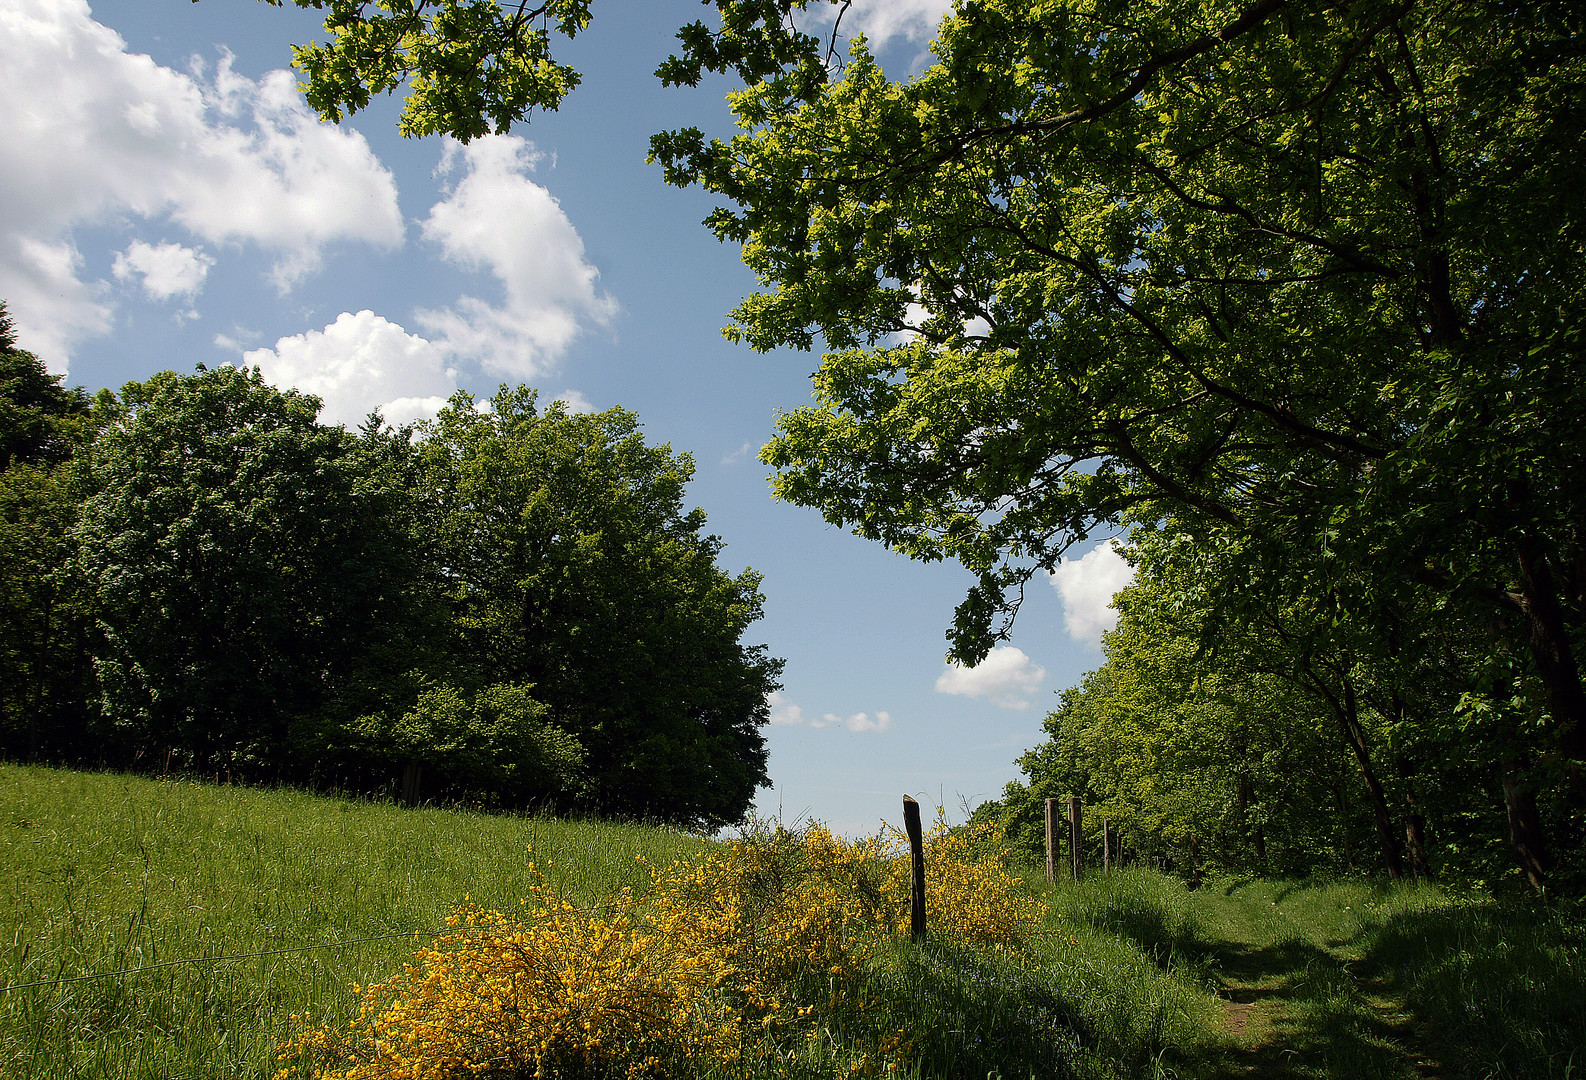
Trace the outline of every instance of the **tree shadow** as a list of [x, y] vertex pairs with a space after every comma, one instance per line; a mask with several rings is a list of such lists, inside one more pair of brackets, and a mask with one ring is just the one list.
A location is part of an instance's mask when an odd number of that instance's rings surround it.
[[1213, 948], [1222, 977], [1228, 1039], [1190, 1062], [1190, 1074], [1207, 1080], [1243, 1078], [1370, 1080], [1405, 1080], [1449, 1076], [1434, 1061], [1412, 1050], [1419, 1041], [1409, 1018], [1384, 1011], [1365, 997], [1349, 970], [1328, 951], [1297, 937], [1263, 946], [1226, 942]]
[[1387, 919], [1372, 939], [1354, 972], [1374, 990], [1401, 1000], [1408, 1024], [1449, 1060], [1470, 1073], [1510, 1077], [1563, 1077], [1579, 1074], [1586, 1053], [1586, 926], [1566, 909], [1550, 910], [1492, 902], [1396, 913]]
[[1173, 917], [1159, 905], [1124, 898], [1100, 905], [1089, 912], [1089, 919], [1094, 926], [1123, 938], [1165, 972], [1186, 964], [1207, 976], [1220, 948], [1202, 937], [1200, 926], [1193, 918]]
[[910, 1016], [911, 1055], [921, 1077], [1029, 1076], [1033, 1080], [1067, 1080], [1076, 1075], [1075, 1063], [1097, 1044], [1098, 1037], [1082, 1006], [1052, 986], [1042, 973], [1001, 962], [978, 950], [946, 943], [932, 942], [923, 947], [907, 949], [894, 964], [866, 976], [863, 994], [883, 1006], [862, 1014], [850, 1035], [858, 1035], [870, 1020]]

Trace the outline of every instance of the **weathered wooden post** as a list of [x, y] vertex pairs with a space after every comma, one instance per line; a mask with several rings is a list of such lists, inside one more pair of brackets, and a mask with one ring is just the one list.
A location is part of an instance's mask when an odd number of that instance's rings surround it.
[[1111, 837], [1109, 819], [1102, 818], [1102, 842], [1103, 864], [1104, 873], [1110, 873], [1111, 865]]
[[1199, 868], [1199, 844], [1197, 836], [1191, 835], [1189, 839], [1189, 846], [1188, 888], [1192, 890], [1200, 888], [1201, 880]]
[[1072, 881], [1078, 882], [1081, 876], [1083, 861], [1082, 804], [1079, 797], [1071, 797], [1068, 801], [1068, 814], [1070, 833], [1070, 852]]
[[1045, 839], [1046, 861], [1046, 876], [1048, 885], [1055, 885], [1055, 874], [1056, 856], [1055, 852], [1056, 836], [1056, 804], [1058, 800], [1048, 797], [1045, 801]]
[[925, 878], [922, 829], [919, 805], [912, 797], [905, 795], [903, 801], [904, 823], [910, 846], [912, 876], [911, 899], [911, 941], [924, 942], [926, 935], [925, 895]]

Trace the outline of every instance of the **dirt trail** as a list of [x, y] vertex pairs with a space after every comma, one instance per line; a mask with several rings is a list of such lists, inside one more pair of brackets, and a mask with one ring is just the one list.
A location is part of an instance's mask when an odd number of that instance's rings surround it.
[[1222, 939], [1206, 942], [1206, 966], [1216, 977], [1225, 1015], [1226, 1044], [1195, 1073], [1210, 1080], [1253, 1078], [1280, 1080], [1457, 1080], [1431, 1051], [1431, 1041], [1415, 1027], [1391, 985], [1362, 977], [1356, 970], [1360, 960], [1356, 942], [1310, 940], [1298, 933], [1276, 942], [1260, 940], [1259, 922], [1239, 918], [1239, 909], [1232, 906]]

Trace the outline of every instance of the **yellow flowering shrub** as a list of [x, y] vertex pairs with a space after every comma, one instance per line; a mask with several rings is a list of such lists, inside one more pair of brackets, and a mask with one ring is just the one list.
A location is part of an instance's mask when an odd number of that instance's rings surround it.
[[[879, 1073], [908, 1061], [908, 1033], [863, 1022], [872, 1002], [864, 974], [888, 939], [908, 934], [909, 877], [908, 848], [895, 837], [847, 843], [816, 824], [799, 831], [761, 830], [697, 860], [653, 869], [651, 888], [639, 899], [626, 892], [592, 912], [554, 898], [541, 880], [514, 916], [468, 907], [452, 917], [447, 931], [389, 980], [361, 991], [361, 1011], [345, 1030], [310, 1029], [283, 1050], [282, 1080], [302, 1070], [322, 1080], [450, 1080], [463, 1077], [632, 1078], [755, 1071], [783, 1072], [775, 1064], [801, 1062], [801, 1071]], [[932, 934], [999, 951], [1019, 947], [1045, 913], [971, 836], [947, 831], [939, 821], [927, 848], [927, 910]]]

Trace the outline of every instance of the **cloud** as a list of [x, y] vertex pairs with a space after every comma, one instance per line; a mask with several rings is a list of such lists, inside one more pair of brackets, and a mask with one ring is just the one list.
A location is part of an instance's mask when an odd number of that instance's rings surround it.
[[[82, 259], [75, 244], [68, 240], [51, 241], [10, 231], [5, 220], [0, 220], [0, 296], [6, 299], [20, 345], [43, 359], [52, 374], [65, 375], [72, 342], [105, 334], [111, 327], [111, 308], [100, 300], [104, 288], [84, 283], [77, 276]], [[6, 156], [0, 153], [0, 173], [4, 172]]]
[[194, 297], [200, 290], [214, 260], [204, 252], [173, 243], [154, 245], [135, 239], [126, 250], [117, 255], [112, 270], [114, 277], [124, 281], [139, 277], [145, 292], [154, 299], [167, 300], [176, 297]]
[[595, 408], [581, 392], [573, 389], [567, 389], [554, 396], [552, 402], [561, 402], [565, 407], [568, 413], [576, 415], [581, 414], [591, 414], [597, 412]]
[[722, 466], [731, 466], [741, 464], [749, 458], [753, 447], [749, 441], [745, 441], [740, 447], [724, 456], [721, 461]]
[[1000, 707], [1010, 709], [1026, 709], [1031, 704], [1027, 697], [1036, 692], [1046, 675], [1045, 669], [1037, 665], [1020, 649], [1009, 646], [1000, 646], [993, 649], [981, 663], [972, 668], [956, 663], [951, 664], [936, 680], [935, 689], [938, 693], [988, 699]]
[[464, 145], [448, 139], [438, 172], [448, 176], [461, 165], [464, 174], [422, 223], [423, 236], [440, 246], [446, 260], [495, 275], [503, 290], [504, 302], [498, 306], [466, 294], [450, 308], [417, 312], [419, 322], [448, 353], [478, 361], [488, 372], [527, 380], [548, 372], [568, 346], [587, 326], [609, 324], [618, 310], [614, 299], [597, 288], [599, 271], [585, 260], [583, 242], [556, 199], [543, 187], [528, 179], [540, 156], [531, 143], [515, 136], [491, 135]]
[[887, 711], [878, 711], [873, 720], [867, 713], [861, 712], [843, 718], [831, 713], [824, 714], [823, 722], [815, 726], [841, 725], [852, 732], [880, 732], [890, 730], [893, 726], [893, 719]]
[[268, 381], [283, 388], [291, 387], [320, 396], [324, 403], [320, 418], [325, 422], [359, 426], [370, 411], [379, 410], [389, 424], [399, 424], [433, 416], [457, 387], [455, 371], [447, 365], [443, 350], [421, 336], [407, 333], [403, 327], [365, 309], [355, 314], [343, 312], [326, 328], [280, 338], [273, 347], [244, 352], [242, 363], [259, 367]]
[[[920, 338], [920, 329], [932, 316], [931, 310], [917, 300], [906, 303], [903, 321], [905, 328], [887, 335], [883, 343], [889, 346], [894, 346], [912, 343]], [[961, 323], [963, 334], [970, 339], [982, 339], [988, 336], [991, 330], [990, 322], [980, 316], [976, 316]]]
[[[920, 44], [933, 38], [943, 16], [952, 9], [952, 0], [857, 0], [843, 15], [840, 29], [845, 36], [852, 37], [863, 32], [875, 47], [897, 36]], [[815, 24], [830, 24], [836, 16], [836, 10], [825, 4], [808, 11], [807, 17]]]
[[1063, 601], [1065, 612], [1065, 628], [1072, 639], [1093, 644], [1098, 643], [1102, 633], [1116, 627], [1118, 613], [1110, 607], [1114, 594], [1130, 584], [1134, 570], [1109, 541], [1099, 545], [1080, 559], [1063, 561], [1050, 572], [1049, 579]]
[[800, 706], [788, 700], [779, 692], [773, 692], [767, 699], [770, 709], [769, 723], [774, 726], [791, 726], [805, 724], [807, 721]]
[[774, 692], [767, 699], [770, 709], [770, 724], [774, 726], [807, 726], [817, 729], [832, 727], [841, 727], [851, 732], [860, 733], [881, 732], [889, 730], [895, 725], [890, 712], [878, 711], [872, 716], [866, 711], [844, 716], [833, 713], [826, 713], [818, 717], [806, 716], [801, 706], [788, 700], [779, 692]]
[[[356, 131], [320, 124], [304, 105], [293, 74], [275, 70], [256, 82], [234, 73], [226, 54], [209, 75], [199, 63], [188, 74], [158, 65], [149, 56], [129, 53], [122, 37], [92, 19], [86, 0], [0, 0], [0, 35], [6, 42], [6, 63], [0, 67], [0, 224], [0, 295], [6, 296], [24, 341], [60, 371], [74, 343], [109, 331], [111, 309], [102, 283], [83, 281], [73, 233], [82, 226], [160, 221], [213, 245], [254, 244], [275, 256], [272, 278], [279, 289], [289, 287], [317, 267], [323, 247], [341, 240], [399, 246], [405, 233], [392, 177]], [[124, 254], [126, 274], [139, 270], [131, 247]]]

